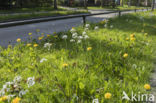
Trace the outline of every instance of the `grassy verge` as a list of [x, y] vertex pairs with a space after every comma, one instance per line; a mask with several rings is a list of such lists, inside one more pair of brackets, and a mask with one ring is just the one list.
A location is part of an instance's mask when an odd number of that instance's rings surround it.
[[[55, 11], [54, 7], [37, 7], [33, 8], [18, 8], [6, 10], [0, 10], [0, 13], [6, 14], [7, 13], [27, 13], [38, 12], [51, 11]], [[58, 6], [58, 10], [66, 10], [66, 9], [59, 7]]]
[[12, 15], [6, 15], [0, 16], [0, 22], [12, 21], [17, 20], [29, 19], [36, 18], [46, 17], [53, 16], [59, 16], [68, 15], [75, 14], [88, 13], [87, 11], [51, 11], [53, 12], [43, 13], [36, 13], [26, 14]]
[[140, 9], [144, 9], [146, 7], [140, 7], [132, 6], [128, 7], [127, 5], [122, 6], [124, 7], [120, 6], [115, 7], [117, 8], [107, 7], [88, 7], [89, 10], [97, 10], [104, 9], [117, 10], [129, 10]]
[[[87, 13], [89, 12], [85, 10], [83, 11], [77, 11], [62, 9], [55, 10], [49, 11], [52, 9], [48, 9], [50, 10], [45, 12], [43, 11], [47, 9], [41, 10], [39, 10], [44, 12], [42, 12], [38, 13], [40, 12], [34, 12], [37, 10], [33, 9], [35, 10], [33, 11], [30, 10], [32, 12], [27, 12], [26, 11], [30, 11], [28, 10], [25, 11], [26, 12], [25, 15], [24, 12], [24, 10], [22, 10], [23, 12], [22, 14], [7, 14], [1, 15], [0, 13], [0, 22], [10, 21], [17, 20], [29, 19], [34, 18], [46, 17], [51, 16], [59, 16], [63, 15], [78, 14], [83, 13]], [[16, 11], [18, 11], [17, 9]]]
[[[43, 103], [47, 102], [58, 103], [90, 103], [97, 100], [101, 103], [132, 103], [132, 101], [122, 100], [123, 90], [131, 98], [132, 91], [137, 94], [136, 98], [138, 101], [138, 94], [147, 94], [151, 92], [149, 86], [149, 77], [151, 72], [153, 68], [153, 58], [155, 49], [156, 34], [155, 36], [156, 28], [156, 24], [152, 23], [156, 21], [156, 13], [151, 13], [148, 12], [144, 13], [138, 13], [134, 14], [124, 15], [120, 18], [109, 19], [109, 21], [103, 21], [97, 24], [86, 25], [85, 29], [81, 27], [77, 28], [73, 28], [68, 32], [60, 33], [54, 36], [47, 34], [43, 34], [38, 29], [37, 31], [38, 35], [41, 35], [37, 41], [31, 41], [31, 37], [33, 34], [29, 33], [30, 39], [26, 44], [20, 43], [22, 42], [20, 38], [17, 39], [18, 44], [14, 47], [10, 45], [6, 48], [0, 48], [0, 71], [1, 77], [0, 79], [1, 101], [10, 100], [19, 100], [23, 103], [34, 103], [38, 102]], [[10, 98], [6, 97], [9, 96]]]

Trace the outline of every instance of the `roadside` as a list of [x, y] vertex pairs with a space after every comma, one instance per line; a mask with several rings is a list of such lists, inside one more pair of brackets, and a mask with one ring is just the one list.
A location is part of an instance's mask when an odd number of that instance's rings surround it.
[[86, 11], [85, 9], [81, 7], [82, 8], [76, 7], [68, 7], [60, 6], [59, 5], [58, 10], [54, 10], [53, 7], [48, 7], [44, 8], [46, 7], [38, 8], [24, 8], [20, 9], [6, 10], [0, 10], [0, 20], [1, 24], [3, 22], [16, 21], [30, 19], [34, 19], [38, 18], [49, 17], [54, 16], [54, 17], [58, 16], [62, 16], [76, 14], [88, 13], [107, 12], [109, 11], [120, 10], [118, 9], [122, 10], [143, 9], [143, 7], [137, 7], [133, 6], [129, 7], [127, 6], [121, 7], [123, 6], [118, 6], [118, 7], [114, 9], [109, 7], [102, 8], [100, 7], [88, 7], [88, 8]]
[[59, 7], [59, 9], [57, 10], [51, 9], [53, 8], [41, 9], [39, 12], [38, 8], [33, 10], [32, 9], [24, 10], [12, 10], [12, 12], [6, 11], [5, 13], [1, 11], [0, 12], [0, 20], [1, 24], [3, 22], [13, 21], [22, 20], [29, 19], [40, 18], [54, 16], [54, 17], [57, 16], [61, 16], [75, 14], [90, 13], [86, 10], [75, 10], [68, 8]]
[[[38, 38], [39, 34], [41, 33], [48, 34], [53, 34], [53, 32], [61, 32], [66, 31], [72, 28], [72, 27], [76, 27], [84, 24], [82, 22], [82, 17], [80, 18], [73, 18], [61, 20], [49, 21], [34, 23], [22, 25], [12, 26], [10, 27], [0, 28], [0, 45], [2, 46], [6, 46], [11, 43], [11, 44], [15, 44], [16, 43], [16, 39], [19, 38], [20, 38], [24, 41], [26, 41], [28, 38], [29, 37], [28, 33], [30, 32], [34, 34], [33, 37], [34, 38]], [[86, 18], [86, 21], [96, 23], [102, 21], [104, 19], [106, 19], [114, 17], [118, 15], [118, 13], [113, 13], [111, 14], [103, 15], [99, 15], [91, 16]], [[36, 30], [40, 29], [40, 33], [37, 33]], [[130, 12], [124, 12], [127, 13], [132, 13], [132, 11]], [[134, 11], [133, 12], [134, 14]]]
[[[128, 5], [124, 5], [124, 6], [117, 6], [118, 7], [113, 8], [109, 6], [108, 7], [101, 7], [101, 6], [89, 6], [87, 7], [88, 10], [133, 10], [133, 9], [144, 9], [148, 7], [137, 7], [137, 6], [130, 6], [130, 7]], [[79, 9], [83, 9], [83, 7], [75, 7]], [[149, 8], [149, 7], [148, 8]]]

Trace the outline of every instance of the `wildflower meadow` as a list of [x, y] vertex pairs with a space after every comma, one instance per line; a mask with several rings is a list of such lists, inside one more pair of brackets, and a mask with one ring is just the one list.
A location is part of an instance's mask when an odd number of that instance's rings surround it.
[[[88, 23], [84, 26], [74, 27], [69, 31], [65, 32], [46, 34], [42, 33], [39, 29], [35, 30], [40, 37], [36, 39], [32, 39], [34, 33], [28, 33], [30, 38], [24, 42], [21, 38], [17, 38], [16, 45], [8, 45], [8, 47], [0, 47], [0, 103], [136, 103], [136, 101], [127, 100], [122, 98], [125, 92], [130, 98], [132, 92], [138, 94], [148, 94], [152, 93], [152, 88], [150, 84], [150, 77], [154, 67], [154, 62], [156, 47], [156, 12], [141, 12], [139, 13], [126, 14], [120, 17], [111, 18], [106, 20], [106, 19], [98, 23]], [[147, 98], [140, 99], [137, 95], [136, 99], [141, 101], [141, 103]]]

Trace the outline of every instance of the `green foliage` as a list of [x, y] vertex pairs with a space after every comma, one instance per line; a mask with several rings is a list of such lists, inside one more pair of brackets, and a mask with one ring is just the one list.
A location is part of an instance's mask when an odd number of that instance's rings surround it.
[[[37, 46], [35, 41], [25, 43], [21, 42], [18, 38], [18, 44], [14, 47], [9, 45], [8, 48], [0, 48], [0, 72], [1, 76], [0, 81], [0, 88], [3, 88], [3, 86], [6, 82], [13, 81], [13, 77], [20, 76], [23, 78], [19, 83], [22, 89], [26, 89], [29, 91], [21, 97], [21, 103], [34, 103], [38, 102], [43, 103], [91, 103], [94, 99], [98, 98], [100, 103], [132, 103], [127, 101], [122, 101], [122, 92], [125, 91], [130, 97], [132, 91], [135, 93], [149, 93], [151, 92], [144, 89], [144, 84], [149, 83], [150, 74], [153, 68], [153, 61], [154, 51], [156, 50], [155, 46], [156, 34], [155, 36], [156, 29], [156, 25], [152, 22], [156, 22], [156, 12], [152, 14], [149, 12], [145, 13], [140, 13], [134, 14], [124, 15], [120, 18], [115, 18], [95, 24], [86, 25], [85, 31], [84, 33], [84, 28], [80, 27], [71, 29], [71, 31], [51, 35], [44, 34], [44, 37], [41, 31], [37, 30], [38, 34], [42, 36], [42, 40], [37, 40]], [[27, 82], [26, 83], [28, 77], [35, 77], [35, 84], [28, 89]], [[71, 43], [71, 39], [76, 31], [78, 36], [79, 34], [79, 39], [75, 38]], [[112, 97], [110, 99], [106, 99], [105, 96], [106, 92], [111, 93]], [[90, 38], [82, 39], [79, 43], [80, 36], [84, 36], [88, 35]], [[123, 56], [126, 52], [129, 56]], [[33, 35], [30, 34], [30, 41]], [[16, 95], [18, 95], [18, 91]]]

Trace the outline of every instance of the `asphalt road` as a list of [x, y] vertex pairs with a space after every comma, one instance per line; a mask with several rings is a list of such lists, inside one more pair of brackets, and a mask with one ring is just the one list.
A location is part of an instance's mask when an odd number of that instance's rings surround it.
[[[53, 32], [59, 32], [66, 31], [72, 28], [72, 27], [76, 27], [77, 26], [82, 25], [82, 18], [76, 18], [72, 19], [69, 19], [53, 21], [43, 22], [39, 23], [29, 24], [17, 26], [10, 27], [4, 28], [0, 28], [0, 45], [3, 46], [7, 46], [8, 44], [12, 44], [16, 43], [16, 39], [19, 38], [20, 38], [24, 41], [26, 41], [27, 40], [29, 36], [28, 35], [29, 32], [33, 33], [33, 38], [37, 38], [42, 35], [41, 34], [41, 33], [48, 34], [53, 34]], [[119, 15], [115, 13], [112, 14], [102, 15], [87, 17], [87, 21], [92, 22], [98, 22], [104, 19], [110, 18]], [[99, 10], [95, 10], [90, 12], [95, 13], [104, 12], [100, 10]], [[40, 29], [40, 33], [38, 33], [37, 34], [36, 29]], [[109, 11], [104, 11], [107, 12]], [[130, 12], [125, 12], [128, 13]]]

